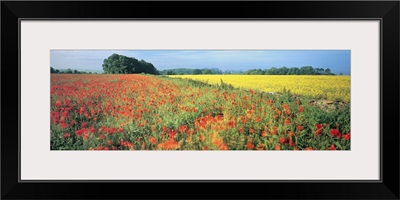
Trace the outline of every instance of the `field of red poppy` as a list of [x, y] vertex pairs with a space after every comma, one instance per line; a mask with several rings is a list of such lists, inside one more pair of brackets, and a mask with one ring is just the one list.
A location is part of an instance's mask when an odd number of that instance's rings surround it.
[[279, 96], [263, 93], [258, 91], [237, 89], [225, 84], [211, 85], [191, 80], [148, 75], [115, 75], [51, 74], [51, 127], [50, 150], [57, 150], [350, 150], [350, 106], [328, 112], [313, 104], [311, 99], [297, 97], [287, 94]]

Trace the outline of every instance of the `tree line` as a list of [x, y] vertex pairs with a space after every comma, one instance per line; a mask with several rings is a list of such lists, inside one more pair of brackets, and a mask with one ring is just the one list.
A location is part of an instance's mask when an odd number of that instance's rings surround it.
[[205, 68], [207, 69], [196, 69], [182, 68], [178, 68], [176, 69], [172, 69], [164, 70], [160, 71], [160, 74], [163, 75], [177, 75], [192, 74], [196, 75], [203, 74], [224, 74], [221, 70], [213, 68], [211, 69]]
[[[182, 75], [189, 74], [187, 75], [206, 74], [235, 74], [258, 75], [335, 75], [330, 68], [314, 68], [311, 66], [304, 66], [300, 68], [294, 67], [289, 68], [285, 67], [278, 68], [274, 67], [267, 69], [261, 70], [263, 69], [252, 69], [244, 71], [233, 71], [229, 70], [223, 71], [215, 68], [209, 69], [197, 69], [181, 68], [164, 70], [160, 71], [160, 74], [165, 75]], [[340, 75], [344, 75], [341, 72]]]
[[[53, 67], [50, 67], [50, 73], [55, 73], [70, 74], [92, 74], [92, 72], [87, 72], [75, 70], [73, 70], [69, 68], [65, 70], [54, 69]], [[97, 74], [96, 72], [95, 74]]]
[[[300, 68], [294, 67], [289, 68], [285, 67], [278, 68], [274, 67], [267, 69], [262, 70], [260, 69], [253, 69], [245, 71], [244, 74], [255, 75], [334, 75], [336, 74], [332, 73], [330, 68], [325, 68], [327, 69], [321, 68], [314, 68], [311, 66], [304, 66]], [[339, 74], [342, 75], [342, 73]]]

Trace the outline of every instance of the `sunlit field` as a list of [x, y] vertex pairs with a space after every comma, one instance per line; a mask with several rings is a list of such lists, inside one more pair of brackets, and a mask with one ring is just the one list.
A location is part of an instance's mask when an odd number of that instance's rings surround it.
[[221, 80], [225, 83], [230, 84], [235, 87], [240, 88], [257, 90], [267, 92], [277, 92], [281, 93], [288, 91], [296, 95], [313, 97], [311, 98], [326, 99], [336, 101], [350, 102], [350, 76], [336, 76], [290, 75], [282, 75], [284, 76], [276, 75], [173, 75], [169, 77], [177, 78], [177, 77], [190, 79], [203, 81], [212, 84], [220, 84]]
[[[50, 120], [51, 131], [50, 150], [350, 150], [350, 107], [348, 106], [333, 110], [324, 110], [314, 104], [311, 97], [319, 96], [329, 99], [350, 100], [350, 78], [346, 76], [254, 76], [234, 75], [183, 76], [187, 78], [199, 79], [218, 84], [206, 84], [200, 81], [151, 75], [115, 75], [51, 74], [51, 122]], [[282, 96], [271, 94], [262, 91], [282, 92]], [[284, 88], [295, 94], [302, 95], [301, 97], [284, 92]], [[224, 82], [230, 84], [221, 84], [220, 78]]]

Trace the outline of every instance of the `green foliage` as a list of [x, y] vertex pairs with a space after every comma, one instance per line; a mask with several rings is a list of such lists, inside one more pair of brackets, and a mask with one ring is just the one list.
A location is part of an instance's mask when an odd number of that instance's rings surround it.
[[53, 67], [50, 67], [50, 73], [55, 73], [55, 74], [59, 73], [64, 74], [92, 74], [92, 72], [89, 72], [79, 71], [75, 69], [76, 70], [73, 70], [69, 68], [65, 70], [54, 69]]
[[179, 68], [175, 69], [162, 70], [160, 73], [160, 74], [165, 75], [180, 75], [191, 74], [195, 75], [204, 74], [222, 74], [224, 73], [220, 70], [215, 68], [209, 69], [208, 68], [202, 69], [196, 69], [182, 68]]
[[314, 68], [311, 66], [304, 66], [300, 68], [295, 67], [289, 68], [285, 67], [279, 68], [273, 67], [269, 69], [265, 69], [262, 73], [260, 70], [256, 70], [254, 69], [246, 71], [245, 74], [254, 75], [258, 75], [262, 74], [269, 75], [334, 75], [328, 67], [327, 69], [321, 68]]
[[157, 69], [153, 66], [154, 65], [143, 60], [138, 60], [132, 57], [128, 57], [123, 55], [116, 54], [114, 53], [106, 59], [104, 59], [103, 64], [102, 66], [105, 73], [108, 74], [135, 74], [140, 73], [153, 74], [158, 75], [159, 73]]

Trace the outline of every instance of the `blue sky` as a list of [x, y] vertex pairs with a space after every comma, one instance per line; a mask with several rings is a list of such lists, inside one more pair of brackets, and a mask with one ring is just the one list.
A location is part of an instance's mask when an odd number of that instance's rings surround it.
[[101, 71], [103, 60], [112, 54], [115, 53], [138, 59], [142, 59], [153, 64], [159, 70], [178, 68], [218, 68], [222, 70], [233, 70], [264, 69], [274, 67], [294, 67], [311, 66], [315, 68], [330, 68], [333, 73], [337, 73], [350, 74], [350, 50], [50, 50], [50, 65], [56, 69], [65, 69], [94, 70]]

